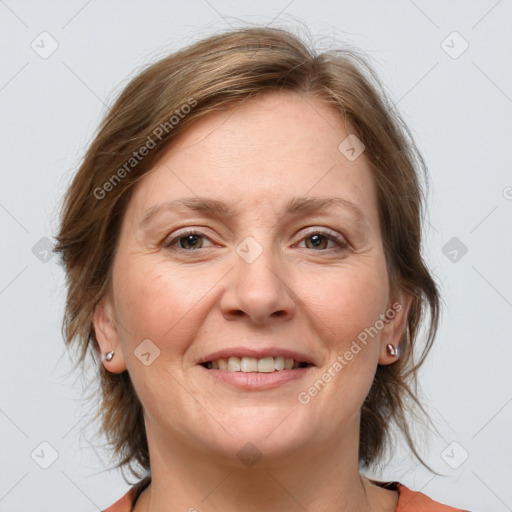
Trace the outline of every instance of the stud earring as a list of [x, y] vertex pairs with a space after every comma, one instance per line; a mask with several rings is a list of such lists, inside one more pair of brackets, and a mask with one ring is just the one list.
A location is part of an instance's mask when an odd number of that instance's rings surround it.
[[109, 362], [113, 359], [114, 355], [114, 351], [112, 351], [105, 354], [105, 359], [108, 363]]
[[399, 349], [393, 345], [391, 344], [387, 344], [386, 349], [388, 353], [389, 354], [394, 357], [399, 357]]
[[[387, 344], [386, 349], [387, 353], [394, 357], [400, 358], [400, 346], [396, 347], [392, 344]], [[406, 337], [409, 342], [410, 340], [410, 334], [409, 325], [407, 325], [406, 330]]]

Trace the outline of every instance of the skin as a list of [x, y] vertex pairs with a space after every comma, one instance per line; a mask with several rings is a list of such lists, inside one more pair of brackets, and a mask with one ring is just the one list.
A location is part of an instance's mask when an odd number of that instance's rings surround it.
[[[392, 364], [397, 359], [386, 352], [387, 343], [400, 344], [411, 297], [404, 294], [391, 297], [380, 229], [374, 180], [364, 154], [350, 162], [337, 148], [350, 132], [341, 116], [317, 98], [288, 92], [271, 92], [226, 111], [209, 114], [182, 135], [137, 186], [125, 212], [113, 268], [112, 288], [94, 311], [94, 324], [102, 354], [114, 350], [113, 361], [102, 363], [113, 373], [128, 370], [143, 406], [151, 460], [152, 483], [136, 502], [136, 512], [275, 510], [322, 512], [337, 510], [395, 511], [398, 493], [375, 486], [358, 473], [359, 414], [378, 365]], [[302, 351], [316, 364], [308, 376], [268, 390], [239, 390], [218, 382], [196, 362], [214, 350], [247, 344], [258, 347], [276, 346]], [[403, 307], [307, 405], [296, 399], [324, 374], [365, 328], [369, 327], [397, 301]], [[161, 212], [141, 226], [141, 219], [152, 206], [167, 201], [192, 195], [234, 202], [237, 214], [222, 219], [187, 210]], [[342, 197], [357, 205], [365, 217], [359, 224], [348, 210], [336, 206], [297, 217], [285, 217], [281, 210], [290, 197]], [[256, 260], [248, 264], [235, 250], [248, 235], [254, 238], [264, 250]], [[133, 353], [145, 338], [159, 348], [161, 354], [147, 367]], [[249, 441], [263, 454], [252, 468], [243, 464], [236, 453]], [[322, 237], [317, 247], [309, 228], [337, 233], [349, 244], [344, 248]], [[163, 245], [169, 235], [180, 234], [189, 226], [205, 235], [187, 244], [187, 237], [174, 241], [174, 249]]]

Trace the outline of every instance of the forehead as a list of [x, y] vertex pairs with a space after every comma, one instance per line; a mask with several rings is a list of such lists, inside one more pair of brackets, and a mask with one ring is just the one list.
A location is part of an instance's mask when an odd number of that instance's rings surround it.
[[154, 167], [138, 184], [134, 192], [129, 209], [141, 218], [152, 205], [178, 198], [196, 196], [215, 198], [237, 204], [239, 213], [245, 208], [252, 210], [253, 215], [268, 208], [276, 214], [291, 198], [310, 196], [339, 196], [351, 201], [376, 220], [377, 211], [375, 189], [371, 172], [363, 154], [355, 160], [349, 160], [339, 147], [351, 132], [341, 114], [316, 97], [287, 92], [272, 92], [248, 100], [224, 110], [210, 113], [196, 122], [176, 139]]

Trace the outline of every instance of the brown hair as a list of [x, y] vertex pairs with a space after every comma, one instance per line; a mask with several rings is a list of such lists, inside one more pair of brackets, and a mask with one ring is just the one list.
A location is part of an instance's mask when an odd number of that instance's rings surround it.
[[[428, 184], [425, 165], [409, 131], [365, 58], [352, 49], [340, 46], [320, 53], [287, 29], [252, 27], [232, 30], [200, 41], [147, 67], [127, 85], [102, 122], [66, 195], [56, 250], [61, 254], [67, 275], [67, 301], [63, 329], [68, 345], [75, 341], [80, 349], [78, 363], [84, 363], [87, 353], [91, 354], [100, 377], [102, 397], [97, 416], [101, 416], [101, 427], [111, 446], [119, 467], [128, 464], [133, 474], [140, 476], [132, 465], [136, 463], [149, 471], [149, 455], [141, 404], [127, 371], [117, 374], [107, 372], [98, 359], [99, 349], [92, 323], [93, 310], [110, 286], [111, 271], [122, 218], [134, 184], [150, 170], [177, 135], [214, 110], [231, 108], [239, 102], [268, 91], [285, 90], [320, 98], [337, 111], [365, 146], [364, 155], [371, 168], [378, 191], [378, 208], [391, 291], [405, 290], [413, 296], [401, 349], [401, 358], [392, 365], [378, 365], [373, 384], [361, 410], [360, 464], [363, 468], [372, 466], [382, 456], [393, 420], [402, 432], [416, 457], [423, 462], [416, 450], [406, 416], [409, 405], [416, 405], [428, 417], [417, 397], [417, 371], [431, 347], [437, 330], [440, 302], [437, 287], [422, 258], [421, 251], [421, 230], [424, 202], [420, 171]], [[421, 321], [429, 313], [428, 329], [419, 354], [416, 340]]]

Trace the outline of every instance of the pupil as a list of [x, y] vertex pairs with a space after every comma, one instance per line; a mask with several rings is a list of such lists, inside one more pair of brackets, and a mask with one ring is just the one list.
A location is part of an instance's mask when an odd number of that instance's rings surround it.
[[190, 245], [192, 246], [196, 244], [198, 240], [199, 235], [192, 234], [190, 235], [186, 235], [188, 236], [184, 237], [185, 241], [185, 245]]
[[318, 248], [319, 247], [323, 247], [323, 245], [322, 241], [324, 237], [322, 236], [324, 235], [320, 235], [316, 234], [318, 235], [312, 235], [309, 237], [312, 242], [313, 246]]

